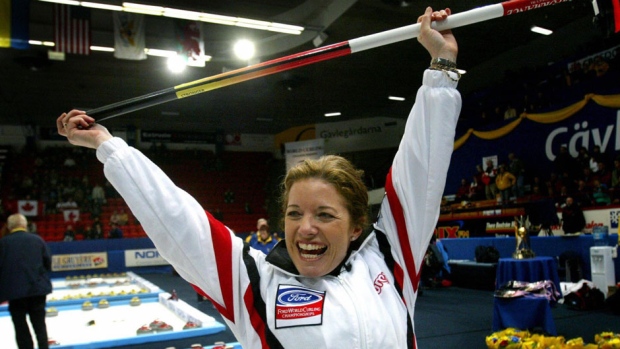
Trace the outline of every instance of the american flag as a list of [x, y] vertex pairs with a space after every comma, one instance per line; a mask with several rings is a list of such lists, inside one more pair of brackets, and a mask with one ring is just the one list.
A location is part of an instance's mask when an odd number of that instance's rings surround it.
[[56, 4], [54, 6], [54, 36], [56, 45], [55, 50], [59, 52], [88, 55], [90, 52], [91, 39], [90, 20], [90, 9], [82, 7]]

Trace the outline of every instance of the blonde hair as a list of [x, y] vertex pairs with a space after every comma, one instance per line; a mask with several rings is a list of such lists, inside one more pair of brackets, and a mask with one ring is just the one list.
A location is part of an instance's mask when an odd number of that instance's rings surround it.
[[21, 214], [13, 214], [8, 217], [7, 222], [7, 228], [10, 232], [11, 231], [17, 228], [22, 228], [26, 229], [27, 227], [27, 220], [25, 216]]
[[290, 190], [293, 184], [301, 180], [313, 178], [320, 179], [334, 186], [338, 193], [344, 198], [346, 207], [350, 215], [353, 226], [365, 229], [368, 225], [368, 192], [363, 180], [364, 171], [354, 167], [352, 163], [343, 157], [334, 155], [327, 155], [315, 160], [306, 159], [294, 167], [289, 170], [282, 183], [281, 208], [284, 213], [286, 210]]

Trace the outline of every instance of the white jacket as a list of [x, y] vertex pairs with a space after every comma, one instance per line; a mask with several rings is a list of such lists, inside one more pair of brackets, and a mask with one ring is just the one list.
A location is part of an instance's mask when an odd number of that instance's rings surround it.
[[386, 182], [386, 193], [374, 231], [356, 244], [346, 262], [334, 273], [321, 278], [308, 278], [299, 276], [287, 253], [284, 243], [279, 243], [268, 256], [245, 246], [243, 241], [204, 210], [194, 198], [179, 188], [150, 160], [119, 138], [108, 140], [97, 149], [97, 157], [103, 164], [106, 177], [123, 197], [163, 257], [170, 262], [181, 276], [210, 298], [244, 348], [415, 348], [413, 332], [414, 307], [423, 258], [437, 220], [453, 145], [456, 124], [461, 106], [461, 99], [454, 82], [447, 78], [443, 72], [427, 70], [406, 126], [405, 132]]

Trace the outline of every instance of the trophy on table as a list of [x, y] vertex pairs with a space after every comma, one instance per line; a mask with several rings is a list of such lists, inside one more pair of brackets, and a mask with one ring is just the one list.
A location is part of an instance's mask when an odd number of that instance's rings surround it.
[[529, 229], [526, 227], [526, 223], [522, 216], [519, 218], [515, 217], [515, 229], [516, 247], [515, 252], [511, 255], [516, 259], [525, 259], [534, 258], [535, 256], [534, 252], [530, 248], [528, 232]]

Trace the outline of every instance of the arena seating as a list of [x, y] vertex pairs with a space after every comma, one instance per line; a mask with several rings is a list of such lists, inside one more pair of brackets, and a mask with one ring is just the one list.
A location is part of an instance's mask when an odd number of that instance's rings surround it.
[[[149, 155], [175, 182], [178, 186], [193, 195], [207, 211], [219, 210], [223, 222], [237, 233], [244, 234], [256, 229], [257, 218], [267, 217], [266, 202], [267, 193], [266, 186], [272, 155], [268, 153], [225, 153], [218, 159], [211, 152], [168, 151], [164, 154]], [[6, 159], [4, 169], [21, 175], [10, 177], [4, 175], [1, 196], [3, 205], [7, 207], [7, 202], [24, 199], [18, 190], [22, 176], [26, 175], [34, 177], [37, 172], [48, 171], [49, 164], [69, 154], [71, 148], [60, 148], [53, 151], [47, 150], [44, 154], [57, 153], [61, 156], [44, 157], [45, 166], [39, 169], [34, 165], [36, 157], [42, 154], [13, 154]], [[74, 222], [66, 222], [62, 213], [45, 213], [35, 219], [38, 233], [47, 241], [62, 241], [67, 225], [72, 224], [77, 233], [76, 239], [81, 240], [84, 236], [79, 232], [86, 226], [92, 224], [93, 218], [87, 209], [81, 210], [79, 219]], [[123, 199], [119, 197], [108, 197], [102, 208], [100, 219], [103, 224], [103, 231], [106, 238], [110, 228], [109, 220], [113, 212], [123, 210], [129, 215], [129, 222], [121, 227], [125, 238], [145, 237], [146, 234]], [[54, 170], [60, 178], [80, 178], [87, 176], [91, 184], [104, 182], [102, 166], [91, 154], [84, 154], [79, 158], [80, 164], [72, 168], [66, 168], [60, 165]], [[234, 192], [234, 202], [225, 202], [225, 191]], [[42, 198], [28, 198], [43, 202]], [[16, 207], [13, 203], [13, 209], [7, 210], [12, 213]]]

